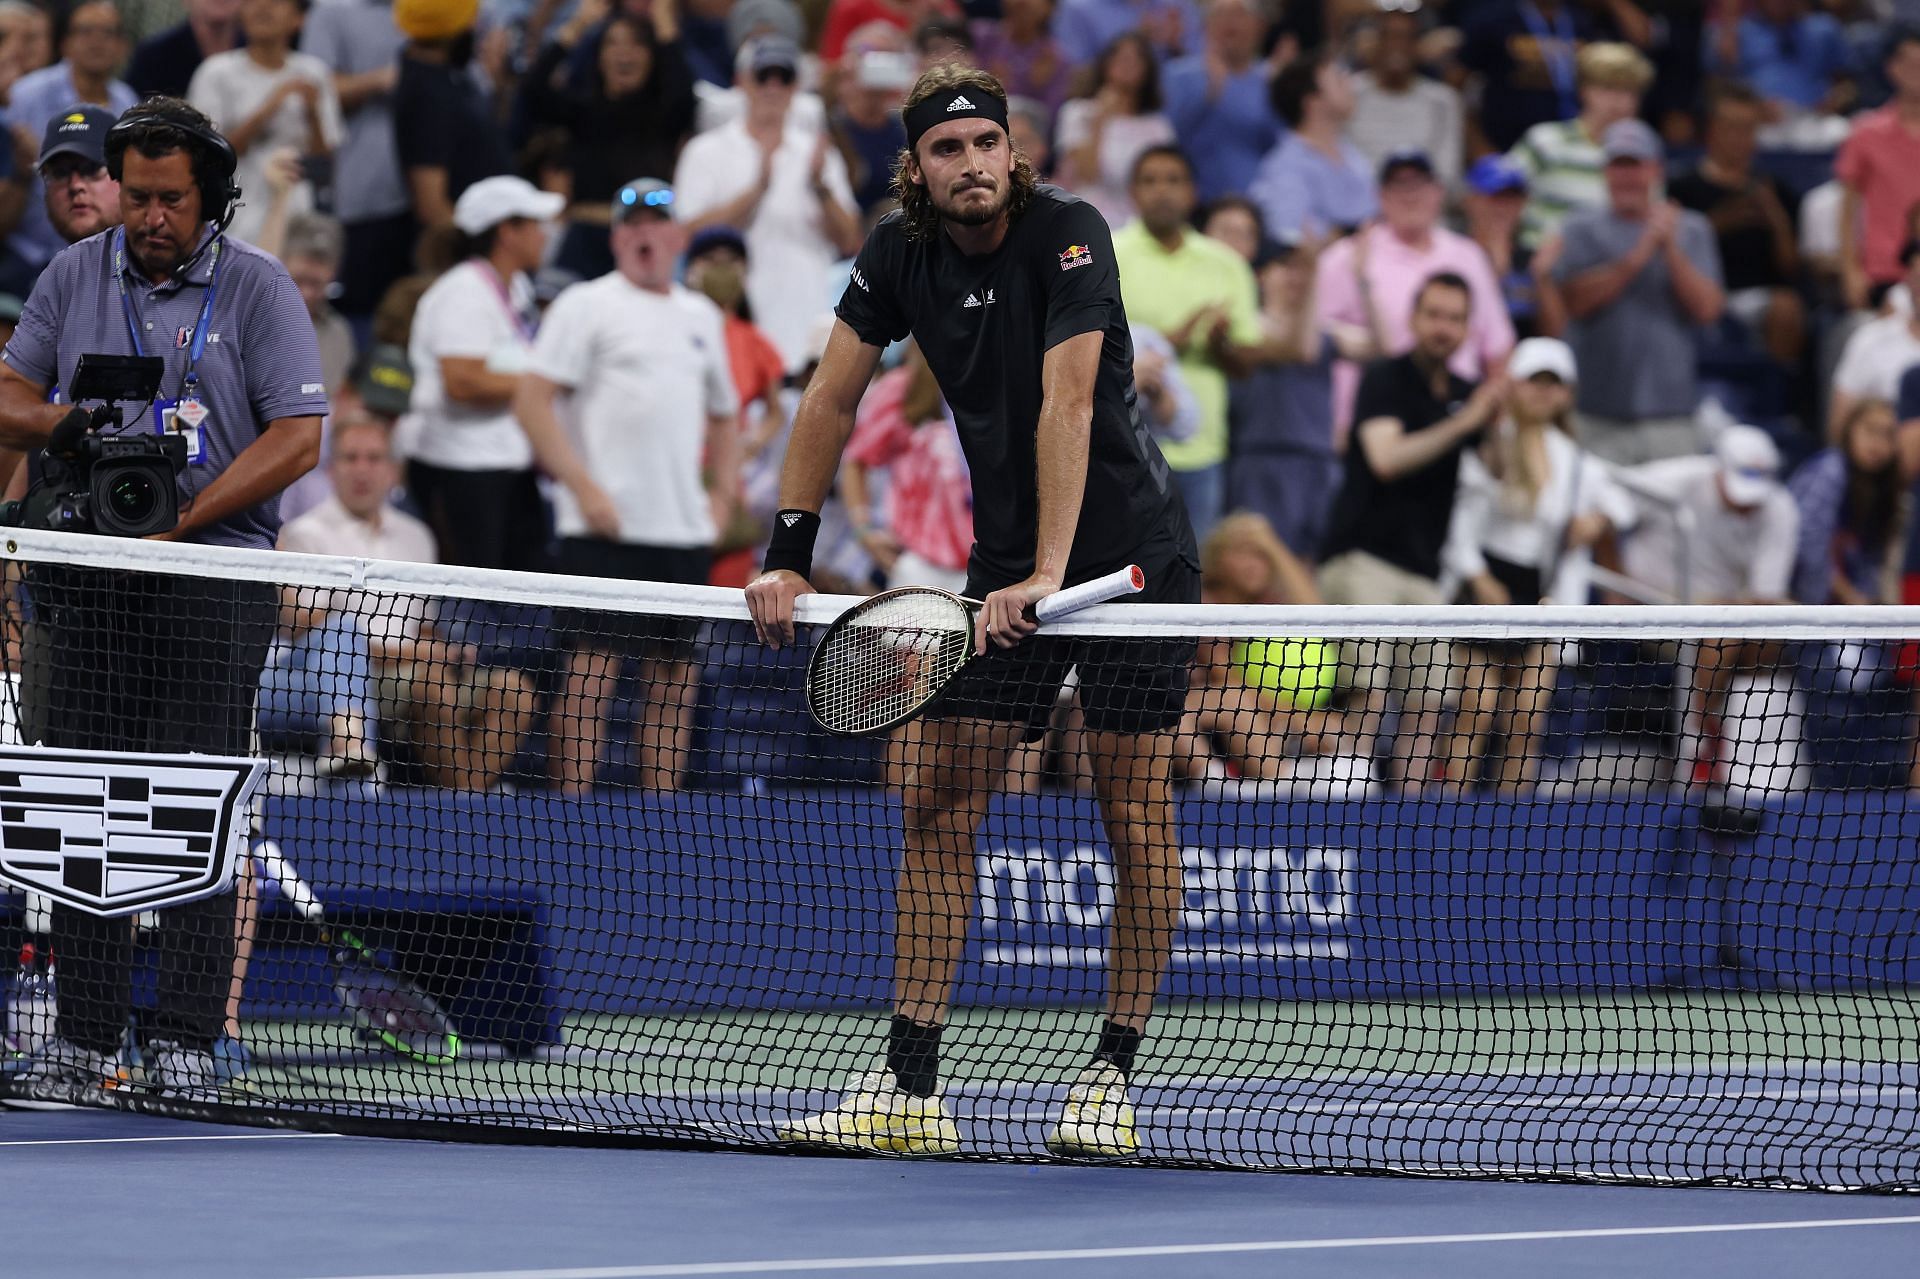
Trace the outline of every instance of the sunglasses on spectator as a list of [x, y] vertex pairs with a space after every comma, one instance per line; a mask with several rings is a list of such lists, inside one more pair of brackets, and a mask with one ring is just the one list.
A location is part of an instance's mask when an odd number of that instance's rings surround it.
[[793, 86], [796, 82], [796, 76], [794, 71], [788, 68], [780, 67], [770, 67], [757, 72], [754, 78], [757, 83], [763, 85], [773, 82], [777, 82], [784, 86]]

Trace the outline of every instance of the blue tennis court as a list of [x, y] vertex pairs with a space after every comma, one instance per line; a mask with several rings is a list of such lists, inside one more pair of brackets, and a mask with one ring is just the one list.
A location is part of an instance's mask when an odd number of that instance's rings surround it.
[[1809, 1273], [1910, 1276], [1920, 1237], [1920, 1206], [1903, 1199], [1746, 1190], [1685, 1189], [973, 1163], [925, 1163], [734, 1154], [451, 1145], [185, 1124], [124, 1114], [0, 1112], [0, 1164], [14, 1169], [15, 1204], [4, 1229], [9, 1273], [28, 1275], [250, 1276], [256, 1279], [504, 1279], [867, 1273], [903, 1270], [960, 1275], [1605, 1275], [1675, 1273], [1706, 1277]]

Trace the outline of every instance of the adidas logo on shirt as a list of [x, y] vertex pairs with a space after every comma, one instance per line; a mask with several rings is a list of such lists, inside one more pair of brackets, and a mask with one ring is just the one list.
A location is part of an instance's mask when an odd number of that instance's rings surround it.
[[982, 305], [978, 297], [973, 294], [969, 294], [963, 302], [963, 308], [976, 308]]
[[960, 110], [973, 110], [977, 108], [964, 96], [957, 96], [946, 109], [947, 114]]
[[971, 293], [965, 298], [962, 304], [963, 309], [977, 308], [983, 305], [992, 305], [996, 301], [993, 289], [985, 291], [984, 303], [979, 295]]

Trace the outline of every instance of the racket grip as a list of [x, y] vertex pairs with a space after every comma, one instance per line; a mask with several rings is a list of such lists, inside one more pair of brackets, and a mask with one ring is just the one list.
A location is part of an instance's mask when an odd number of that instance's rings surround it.
[[1040, 600], [1034, 607], [1035, 617], [1042, 623], [1056, 620], [1084, 608], [1143, 591], [1146, 584], [1144, 572], [1135, 564], [1106, 575], [1062, 590]]
[[254, 850], [254, 855], [279, 886], [288, 903], [306, 920], [317, 922], [323, 917], [323, 909], [317, 897], [310, 888], [297, 874], [286, 860], [275, 841], [263, 839]]

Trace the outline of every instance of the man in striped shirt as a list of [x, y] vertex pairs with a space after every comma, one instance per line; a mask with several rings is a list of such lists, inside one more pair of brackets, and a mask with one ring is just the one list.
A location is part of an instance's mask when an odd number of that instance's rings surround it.
[[1508, 156], [1528, 176], [1530, 199], [1523, 219], [1522, 237], [1528, 248], [1536, 248], [1571, 212], [1602, 209], [1607, 202], [1602, 140], [1608, 128], [1618, 121], [1635, 117], [1655, 73], [1649, 61], [1629, 44], [1604, 42], [1587, 45], [1578, 56], [1577, 66], [1580, 113], [1574, 119], [1542, 123], [1528, 130]]

